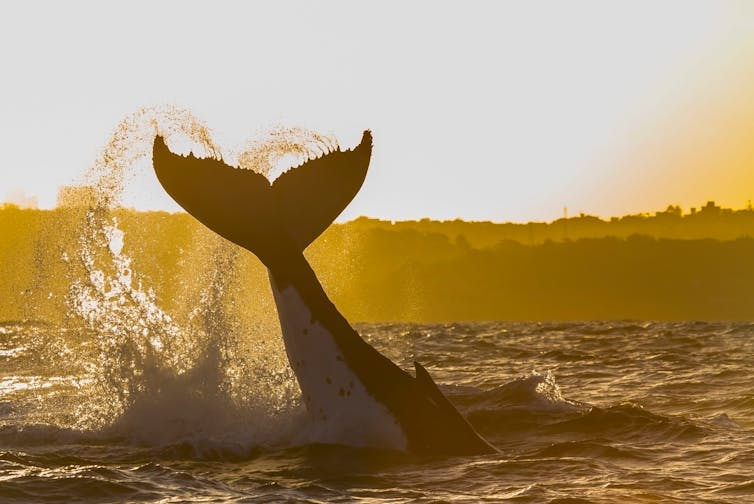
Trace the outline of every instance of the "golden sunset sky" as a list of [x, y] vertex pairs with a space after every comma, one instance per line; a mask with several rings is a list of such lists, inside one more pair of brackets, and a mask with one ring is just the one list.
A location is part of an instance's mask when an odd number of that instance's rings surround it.
[[[660, 209], [671, 203], [687, 208], [711, 200], [740, 209], [754, 196], [754, 1], [635, 1], [621, 2], [588, 1], [454, 2], [4, 2], [0, 8], [1, 75], [0, 80], [0, 199], [17, 200], [36, 195], [41, 207], [53, 207], [58, 186], [73, 183], [91, 165], [119, 122], [140, 107], [170, 103], [190, 110], [210, 126], [221, 144], [235, 147], [274, 125], [299, 126], [336, 136], [345, 148], [357, 143], [366, 127], [374, 132], [374, 155], [365, 186], [341, 219], [364, 215], [392, 219], [424, 218], [511, 221], [548, 220], [561, 216], [564, 208], [605, 217]], [[152, 179], [144, 178], [146, 187], [132, 203], [140, 207], [176, 209]]]

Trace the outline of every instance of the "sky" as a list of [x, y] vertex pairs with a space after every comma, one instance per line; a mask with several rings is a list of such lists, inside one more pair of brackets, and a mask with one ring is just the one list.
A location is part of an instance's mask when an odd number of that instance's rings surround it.
[[[365, 185], [340, 220], [362, 215], [397, 220], [422, 218], [514, 221], [549, 220], [582, 212], [603, 217], [664, 209], [670, 203], [687, 209], [713, 199], [724, 206], [743, 208], [754, 193], [754, 3], [729, 0], [638, 1], [340, 2], [136, 2], [4, 2], [0, 8], [0, 199], [52, 207], [59, 186], [75, 183], [94, 162], [120, 121], [142, 107], [166, 104], [188, 109], [210, 127], [223, 148], [233, 149], [275, 126], [303, 127], [335, 136], [344, 148], [358, 143], [363, 129], [373, 130], [375, 148]], [[162, 192], [145, 161], [134, 207], [176, 209]]]

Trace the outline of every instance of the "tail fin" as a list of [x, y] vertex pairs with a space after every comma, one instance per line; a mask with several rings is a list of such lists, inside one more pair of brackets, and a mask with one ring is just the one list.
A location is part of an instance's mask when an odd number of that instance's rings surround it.
[[153, 164], [158, 180], [169, 195], [189, 213], [212, 230], [229, 240], [253, 252], [268, 266], [279, 256], [289, 253], [292, 249], [301, 252], [331, 224], [358, 192], [365, 178], [371, 155], [372, 137], [370, 131], [365, 131], [360, 144], [352, 150], [336, 150], [307, 162], [282, 174], [272, 184], [262, 175], [253, 171], [231, 167], [220, 160], [177, 155], [170, 152], [161, 135], [155, 138], [153, 149]]

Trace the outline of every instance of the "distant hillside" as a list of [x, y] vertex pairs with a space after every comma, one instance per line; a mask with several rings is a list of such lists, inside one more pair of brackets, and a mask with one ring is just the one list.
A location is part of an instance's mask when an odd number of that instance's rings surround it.
[[531, 246], [549, 241], [577, 240], [583, 238], [617, 237], [624, 238], [637, 234], [659, 238], [732, 240], [746, 236], [754, 237], [754, 208], [736, 210], [721, 208], [711, 201], [698, 209], [693, 207], [689, 213], [683, 214], [679, 206], [670, 206], [663, 211], [617, 217], [606, 220], [593, 216], [581, 214], [575, 217], [558, 219], [552, 222], [506, 223], [495, 223], [487, 221], [437, 221], [428, 219], [394, 222], [362, 217], [345, 225], [361, 229], [370, 229], [374, 228], [397, 231], [415, 231], [428, 234], [434, 233], [446, 236], [452, 240], [460, 239], [476, 249], [494, 246], [504, 240], [510, 240]]
[[[588, 215], [546, 223], [521, 224], [453, 221], [390, 222], [364, 218], [330, 227], [306, 252], [328, 293], [348, 318], [354, 321], [434, 321], [502, 319], [533, 320], [602, 319], [754, 319], [754, 210], [730, 211], [710, 204], [687, 216], [673, 208], [653, 215], [631, 216], [605, 221]], [[24, 210], [9, 206], [0, 209], [0, 320], [34, 318], [55, 319], [67, 316], [66, 296], [72, 284], [83, 277], [81, 260], [76, 257], [84, 209]], [[169, 311], [184, 302], [180, 290], [204, 268], [202, 255], [196, 253], [208, 231], [186, 214], [124, 210], [115, 211], [119, 228], [124, 231], [123, 250], [131, 259], [135, 279], [152, 289], [162, 306]], [[244, 303], [270, 303], [265, 270], [251, 254], [243, 253], [231, 270], [256, 297]]]

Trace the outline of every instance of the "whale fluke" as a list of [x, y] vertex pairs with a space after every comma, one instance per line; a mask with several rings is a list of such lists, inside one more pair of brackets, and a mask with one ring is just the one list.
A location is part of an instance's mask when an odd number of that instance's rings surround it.
[[364, 181], [371, 156], [372, 135], [365, 130], [360, 144], [350, 151], [333, 150], [284, 173], [271, 183], [261, 174], [232, 167], [217, 159], [172, 154], [161, 136], [154, 140], [153, 163], [158, 179], [167, 192], [188, 212], [218, 234], [256, 254], [268, 269], [288, 358], [300, 386], [306, 407], [324, 442], [405, 450], [423, 453], [465, 455], [491, 453], [497, 451], [481, 437], [440, 391], [424, 367], [415, 361], [415, 377], [403, 370], [362, 339], [330, 300], [303, 254], [303, 250], [328, 227], [357, 193]]
[[174, 200], [202, 223], [225, 238], [253, 252], [266, 264], [282, 251], [292, 247], [301, 252], [328, 227], [354, 197], [363, 184], [371, 156], [372, 144], [372, 132], [364, 131], [360, 144], [350, 151], [335, 150], [286, 171], [271, 183], [265, 176], [251, 170], [232, 167], [218, 159], [176, 155], [169, 150], [163, 137], [156, 135], [153, 148], [153, 163], [158, 180]]

